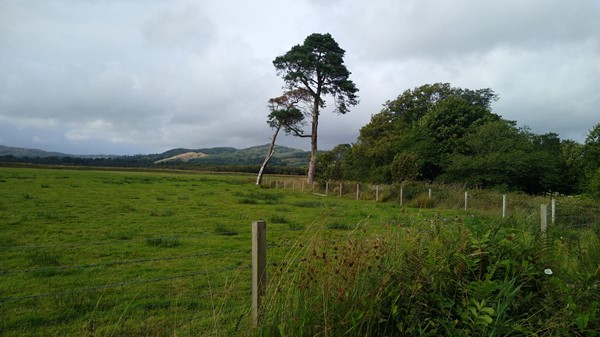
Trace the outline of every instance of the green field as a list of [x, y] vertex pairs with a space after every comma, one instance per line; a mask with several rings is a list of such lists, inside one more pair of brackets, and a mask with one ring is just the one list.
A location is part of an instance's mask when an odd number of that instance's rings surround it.
[[[299, 183], [295, 189], [261, 188], [253, 185], [254, 176], [148, 172], [17, 168], [0, 168], [0, 336], [185, 336], [246, 335], [251, 297], [251, 222], [260, 219], [267, 220], [268, 280], [284, 280], [280, 271], [297, 263], [296, 259], [306, 253], [307, 246], [325, 251], [331, 248], [331, 243], [347, 244], [358, 240], [420, 237], [410, 230], [437, 228], [446, 223], [474, 228], [474, 233], [504, 226], [532, 233], [530, 239], [538, 235], [536, 206], [521, 207], [522, 216], [501, 220], [497, 209], [483, 206], [466, 212], [460, 208], [417, 208], [401, 206], [393, 200], [386, 202], [320, 196], [300, 192]], [[588, 249], [587, 255], [600, 253], [596, 240], [586, 246], [576, 245], [583, 230], [589, 238], [599, 226], [589, 228], [549, 232], [552, 241], [562, 235], [573, 240], [563, 249]], [[597, 259], [589, 261], [585, 268], [594, 277], [599, 278]], [[586, 321], [580, 332], [592, 326]], [[564, 264], [573, 263], [565, 258]]]

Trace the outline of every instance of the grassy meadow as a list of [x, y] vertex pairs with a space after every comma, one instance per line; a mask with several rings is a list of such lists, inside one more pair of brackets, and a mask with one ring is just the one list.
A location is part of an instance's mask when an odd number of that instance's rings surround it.
[[[443, 197], [446, 190], [435, 191], [434, 202], [426, 202], [422, 193], [406, 189], [406, 202], [401, 207], [392, 188], [382, 189], [380, 203], [373, 200], [373, 187], [365, 188], [359, 201], [354, 198], [351, 186], [342, 188], [343, 199], [333, 185], [326, 198], [301, 189], [300, 180], [269, 180], [263, 189], [254, 185], [255, 176], [196, 173], [72, 170], [62, 169], [0, 168], [0, 336], [209, 336], [234, 335], [288, 336], [389, 335], [495, 335], [511, 333], [547, 335], [563, 332], [583, 335], [597, 333], [600, 271], [600, 223], [595, 219], [581, 227], [552, 227], [544, 239], [539, 232], [539, 204], [549, 200], [511, 194], [510, 217], [500, 218], [501, 194], [476, 190], [469, 210], [464, 212], [461, 195]], [[260, 326], [254, 330], [249, 319], [251, 286], [251, 222], [260, 219], [267, 220], [268, 288]], [[564, 198], [558, 201], [586, 211], [588, 203]]]

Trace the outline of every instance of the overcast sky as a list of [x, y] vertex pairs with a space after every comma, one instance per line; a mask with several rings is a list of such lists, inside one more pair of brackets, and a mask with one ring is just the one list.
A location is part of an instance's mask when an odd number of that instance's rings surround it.
[[[359, 90], [360, 104], [343, 116], [324, 110], [319, 125], [319, 149], [328, 150], [337, 144], [355, 142], [360, 128], [381, 110], [383, 103], [414, 87], [442, 81], [467, 89], [491, 88], [501, 97], [492, 107], [494, 112], [537, 133], [556, 132], [563, 138], [583, 142], [593, 125], [600, 122], [600, 0], [369, 0], [195, 0], [0, 0], [0, 145], [35, 148], [77, 154], [122, 154], [155, 153], [177, 147], [192, 148], [227, 146], [241, 148], [268, 143], [272, 132], [266, 124], [267, 100], [282, 93], [283, 80], [277, 75], [271, 62], [312, 33], [330, 33], [346, 52], [345, 62]], [[289, 136], [278, 139], [280, 144], [309, 149], [309, 140]]]

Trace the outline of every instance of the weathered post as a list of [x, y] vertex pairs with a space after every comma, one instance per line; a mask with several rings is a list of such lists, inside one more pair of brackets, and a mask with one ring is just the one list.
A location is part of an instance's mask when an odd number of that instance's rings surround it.
[[400, 204], [402, 207], [403, 203], [403, 188], [401, 185], [400, 190]]
[[551, 224], [553, 225], [555, 224], [556, 206], [556, 202], [555, 198], [552, 198], [551, 203]]
[[329, 181], [326, 181], [326, 187], [325, 194], [327, 197], [328, 193]]
[[359, 185], [357, 182], [356, 193], [356, 200], [359, 200]]
[[339, 191], [339, 198], [342, 198], [342, 194], [343, 184], [344, 183], [340, 182]]
[[465, 191], [464, 198], [464, 210], [467, 211], [468, 207], [468, 193], [469, 192]]
[[548, 226], [547, 219], [547, 205], [543, 203], [540, 207], [540, 224], [541, 234], [542, 238], [546, 238], [547, 232], [547, 224]]
[[505, 218], [506, 218], [507, 210], [507, 195], [505, 194], [504, 193], [503, 198], [502, 213], [502, 217]]
[[265, 293], [266, 279], [266, 223], [263, 219], [252, 223], [252, 316], [254, 324], [257, 325], [259, 318], [259, 312], [261, 300]]
[[379, 199], [379, 185], [376, 185], [376, 190], [375, 201], [377, 202]]
[[428, 198], [431, 199], [432, 197], [432, 190], [433, 189], [429, 188], [428, 193]]

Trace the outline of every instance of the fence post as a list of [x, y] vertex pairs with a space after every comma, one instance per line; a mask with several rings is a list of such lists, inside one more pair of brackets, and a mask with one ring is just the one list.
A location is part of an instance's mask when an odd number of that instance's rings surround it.
[[552, 198], [551, 203], [551, 224], [553, 225], [555, 224], [556, 206], [556, 202], [555, 198]]
[[265, 292], [266, 278], [266, 223], [263, 219], [252, 223], [252, 316], [254, 325], [258, 325], [259, 315], [259, 309], [262, 298]]
[[540, 204], [540, 224], [541, 234], [542, 238], [546, 238], [547, 226], [547, 206], [546, 204], [542, 204], [541, 206]]
[[400, 189], [400, 206], [404, 205], [403, 204], [403, 186], [401, 186]]
[[464, 198], [464, 210], [467, 211], [468, 207], [468, 193], [469, 192], [465, 191]]
[[356, 193], [356, 200], [359, 200], [359, 185], [357, 182]]
[[342, 192], [343, 186], [343, 182], [340, 182], [339, 193], [339, 198], [342, 198]]
[[326, 181], [326, 187], [325, 194], [327, 197], [328, 193], [329, 181]]
[[431, 199], [432, 195], [432, 190], [430, 187], [428, 193], [428, 198]]
[[507, 195], [505, 194], [503, 194], [503, 198], [502, 213], [502, 217], [505, 218], [506, 218], [507, 208]]
[[376, 192], [375, 201], [377, 202], [379, 199], [379, 185], [376, 185]]

